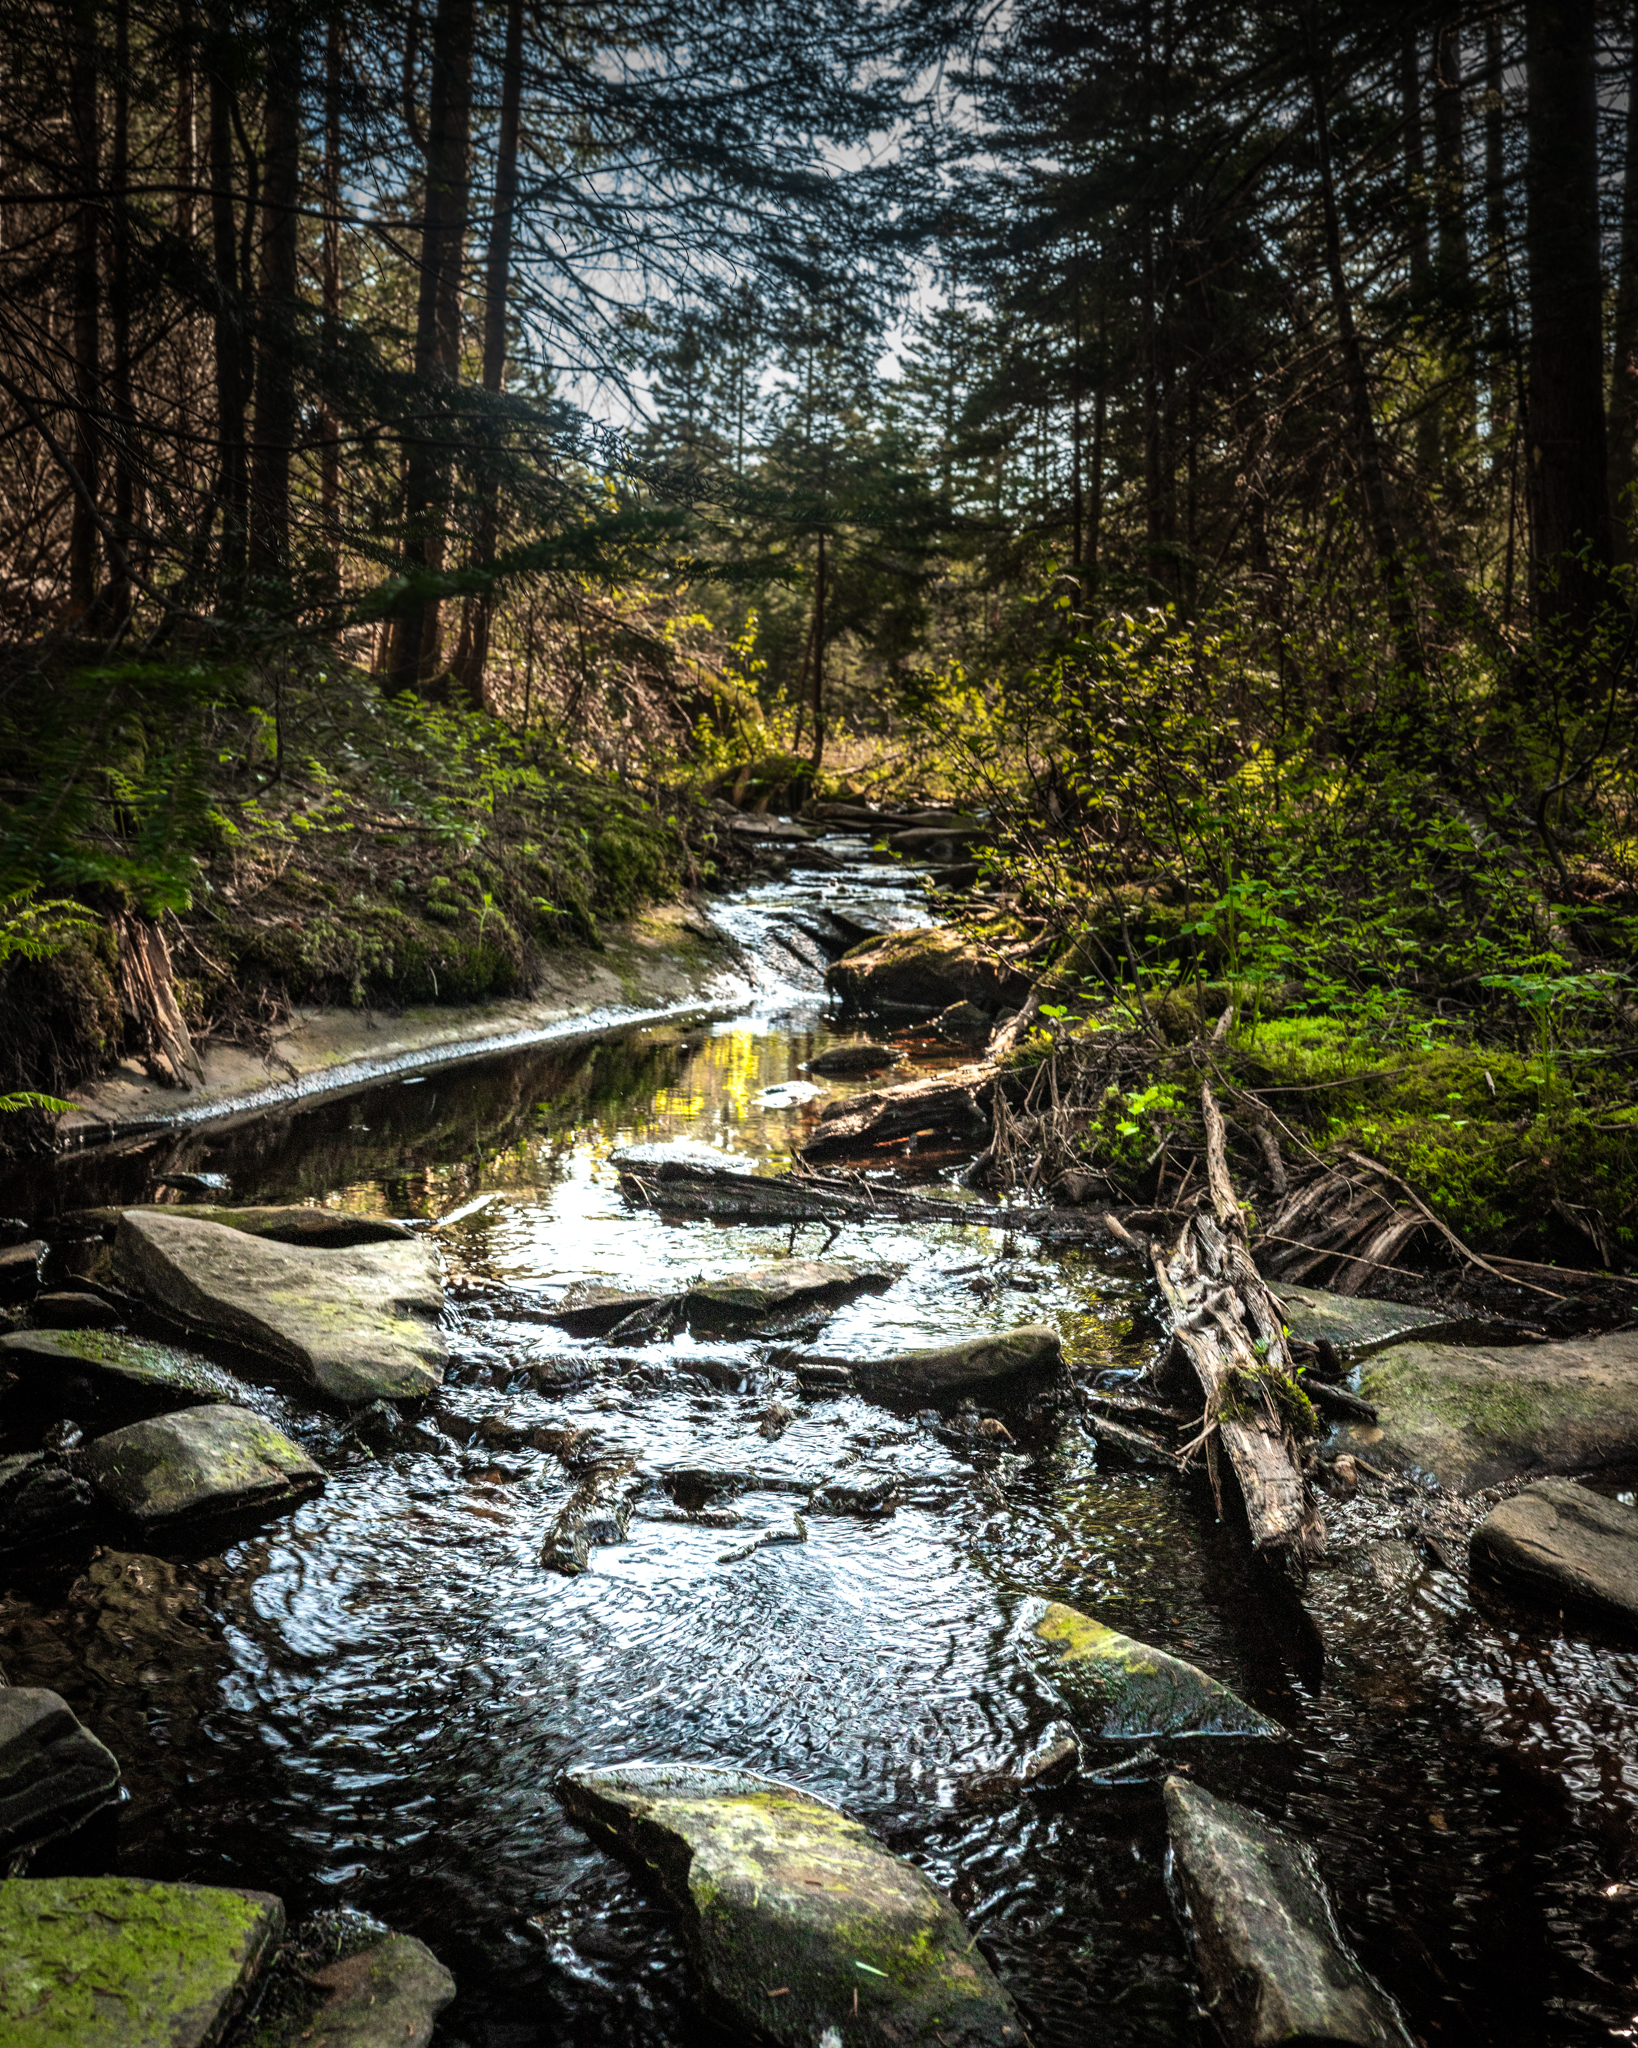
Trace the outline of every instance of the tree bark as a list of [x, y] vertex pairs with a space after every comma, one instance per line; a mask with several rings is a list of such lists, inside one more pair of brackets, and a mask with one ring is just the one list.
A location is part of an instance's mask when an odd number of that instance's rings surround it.
[[340, 294], [341, 86], [342, 47], [340, 10], [333, 8], [327, 23], [324, 84], [324, 149], [322, 169], [321, 342], [325, 364], [326, 386], [320, 418], [320, 507], [325, 561], [323, 582], [329, 595], [340, 591], [340, 444], [338, 415], [328, 381], [334, 374], [334, 360], [339, 338]]
[[173, 220], [174, 231], [180, 241], [190, 244], [194, 238], [198, 174], [198, 150], [195, 77], [195, 14], [192, 0], [181, 0], [178, 16], [178, 76], [176, 150], [176, 199]]
[[1440, 27], [1435, 44], [1434, 130], [1435, 150], [1436, 285], [1451, 356], [1452, 392], [1443, 407], [1442, 459], [1447, 465], [1454, 461], [1471, 436], [1474, 424], [1472, 299], [1461, 60], [1460, 26], [1452, 21]]
[[260, 602], [273, 612], [287, 609], [291, 599], [290, 483], [297, 424], [295, 361], [297, 318], [300, 142], [301, 138], [301, 51], [298, 33], [289, 14], [275, 8], [272, 17], [275, 29], [268, 51], [265, 128], [265, 168], [262, 197], [263, 229], [257, 290], [257, 345], [254, 460], [250, 494], [249, 565]]
[[[450, 451], [440, 428], [441, 395], [458, 380], [462, 275], [469, 199], [471, 111], [475, 0], [440, 0], [432, 30], [432, 75], [427, 127], [426, 168], [414, 366], [420, 390], [418, 401], [432, 429], [407, 435], [404, 495], [405, 529], [404, 569], [409, 576], [440, 574], [445, 564]], [[388, 688], [397, 693], [429, 685], [438, 674], [441, 652], [441, 607], [429, 597], [409, 607], [398, 620], [389, 663]]]
[[1527, 7], [1528, 151], [1526, 232], [1530, 329], [1528, 401], [1528, 489], [1534, 537], [1533, 598], [1538, 628], [1575, 639], [1585, 632], [1605, 595], [1612, 554], [1603, 373], [1596, 90], [1596, 7], [1593, 0], [1530, 0]]
[[209, 82], [209, 132], [212, 240], [215, 292], [213, 345], [217, 410], [218, 474], [217, 497], [221, 512], [220, 585], [225, 594], [235, 593], [243, 571], [246, 521], [245, 350], [242, 296], [240, 292], [234, 198], [235, 172], [230, 97], [232, 86], [220, 69], [213, 68]]
[[137, 488], [134, 466], [131, 350], [130, 109], [130, 0], [116, 0], [114, 11], [115, 38], [110, 176], [111, 208], [109, 307], [112, 346], [111, 389], [113, 460], [112, 524], [116, 543], [110, 547], [107, 602], [108, 615], [116, 627], [128, 617], [132, 602], [130, 560], [134, 539]]
[[822, 767], [826, 736], [825, 697], [825, 664], [827, 577], [827, 537], [822, 529], [818, 536], [814, 633], [814, 657], [813, 704], [814, 732], [812, 762], [816, 774]]
[[[518, 179], [518, 148], [521, 117], [523, 0], [508, 0], [493, 208], [486, 260], [482, 384], [484, 391], [498, 395], [504, 389], [509, 291]], [[492, 591], [486, 588], [471, 595], [464, 604], [461, 640], [455, 667], [466, 697], [475, 710], [486, 708], [485, 680], [493, 609]], [[474, 562], [483, 571], [493, 569], [499, 530], [499, 478], [492, 462], [482, 478]], [[490, 439], [499, 440], [499, 422], [490, 425]]]
[[1610, 414], [1610, 480], [1616, 554], [1627, 565], [1638, 559], [1634, 538], [1635, 505], [1633, 487], [1638, 481], [1638, 9], [1634, 9], [1629, 30], [1621, 230], [1614, 306]]
[[[1412, 326], [1420, 332], [1433, 299], [1433, 277], [1424, 140], [1422, 71], [1418, 29], [1413, 25], [1403, 30], [1400, 54], [1400, 84], [1403, 139], [1403, 201], [1406, 224]], [[1440, 457], [1439, 422], [1434, 408], [1425, 397], [1415, 420], [1415, 447], [1418, 472], [1426, 478], [1437, 475]]]
[[79, 486], [72, 492], [69, 543], [70, 610], [76, 620], [89, 624], [97, 605], [99, 560], [96, 502], [99, 493], [101, 444], [100, 281], [98, 235], [101, 183], [101, 159], [95, 0], [76, 0], [73, 18], [74, 43], [69, 62], [69, 85], [75, 149], [82, 191], [74, 220], [72, 258], [72, 336], [75, 416], [71, 460]]

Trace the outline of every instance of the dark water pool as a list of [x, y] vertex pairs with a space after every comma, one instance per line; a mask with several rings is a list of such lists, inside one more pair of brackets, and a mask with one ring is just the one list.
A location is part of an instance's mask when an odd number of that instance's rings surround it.
[[[260, 1394], [323, 1460], [329, 1486], [294, 1515], [206, 1559], [182, 1552], [176, 1643], [213, 1641], [207, 1655], [66, 1657], [61, 1602], [82, 1557], [36, 1573], [13, 1593], [0, 1653], [14, 1682], [60, 1682], [126, 1759], [134, 1796], [99, 1852], [124, 1871], [274, 1889], [293, 1911], [350, 1904], [429, 1941], [461, 1985], [438, 2039], [472, 2048], [594, 2042], [658, 2048], [719, 2038], [696, 2014], [667, 1917], [558, 1812], [551, 1785], [563, 1767], [649, 1756], [732, 1762], [778, 1775], [844, 1804], [951, 1892], [1020, 2002], [1038, 2048], [1209, 2039], [1166, 1890], [1160, 1797], [1154, 1781], [974, 1803], [973, 1781], [1011, 1766], [1062, 1707], [1014, 1632], [1026, 1595], [1057, 1596], [1206, 1667], [1291, 1731], [1285, 1744], [1179, 1743], [1172, 1764], [1288, 1825], [1316, 1847], [1345, 1931], [1427, 2044], [1638, 2039], [1638, 1655], [1468, 1587], [1405, 1539], [1405, 1505], [1380, 1498], [1333, 1513], [1338, 1560], [1315, 1575], [1306, 1616], [1260, 1583], [1200, 1489], [1168, 1478], [1103, 1468], [1061, 1388], [992, 1403], [1014, 1439], [976, 1438], [851, 1397], [798, 1400], [766, 1344], [678, 1341], [617, 1352], [568, 1342], [536, 1313], [573, 1282], [671, 1283], [785, 1256], [790, 1231], [672, 1224], [621, 1203], [608, 1155], [629, 1140], [694, 1139], [775, 1166], [835, 1089], [811, 1092], [803, 1067], [833, 1028], [791, 961], [740, 1019], [651, 1029], [391, 1085], [163, 1150], [164, 1160], [228, 1173], [240, 1201], [313, 1200], [443, 1223], [454, 1353], [446, 1390], [409, 1432], [372, 1448], [277, 1388]], [[1066, 1329], [1076, 1376], [1142, 1366], [1157, 1333], [1142, 1275], [1112, 1257], [1053, 1257], [989, 1230], [887, 1224], [845, 1232], [829, 1252], [893, 1267], [894, 1285], [833, 1317], [823, 1347], [860, 1353], [1047, 1317]], [[579, 1423], [652, 1475], [626, 1540], [573, 1580], [540, 1569], [539, 1544], [570, 1483], [551, 1455], [486, 1446], [487, 1417]], [[817, 1481], [893, 1472], [901, 1505], [881, 1520], [807, 1511]], [[155, 1159], [82, 1161], [64, 1200], [132, 1198]], [[808, 1540], [732, 1554], [803, 1511]], [[798, 1413], [775, 1439], [758, 1424], [776, 1394]], [[732, 1528], [683, 1519], [701, 1498], [740, 1520]]]

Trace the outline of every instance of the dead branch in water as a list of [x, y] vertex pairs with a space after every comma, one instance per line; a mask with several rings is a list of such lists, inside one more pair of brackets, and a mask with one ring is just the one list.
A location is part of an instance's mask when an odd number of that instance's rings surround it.
[[1174, 1348], [1188, 1364], [1206, 1401], [1202, 1429], [1189, 1449], [1204, 1448], [1215, 1492], [1220, 1500], [1219, 1446], [1237, 1481], [1254, 1547], [1260, 1554], [1301, 1567], [1323, 1550], [1324, 1527], [1302, 1473], [1297, 1431], [1307, 1403], [1298, 1386], [1279, 1307], [1250, 1257], [1243, 1216], [1227, 1168], [1224, 1123], [1208, 1082], [1201, 1094], [1210, 1213], [1203, 1206], [1185, 1222], [1172, 1253], [1152, 1250], [1154, 1271], [1174, 1319]]

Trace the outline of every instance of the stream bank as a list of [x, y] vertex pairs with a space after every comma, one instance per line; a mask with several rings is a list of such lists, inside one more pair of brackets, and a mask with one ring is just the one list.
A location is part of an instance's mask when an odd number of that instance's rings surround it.
[[[1329, 1506], [1334, 1548], [1301, 1609], [1275, 1602], [1200, 1481], [1119, 1460], [1086, 1423], [1151, 1364], [1163, 1333], [1144, 1268], [1106, 1236], [1057, 1250], [957, 1184], [970, 1159], [903, 1134], [926, 1196], [985, 1213], [983, 1223], [885, 1213], [823, 1223], [677, 1219], [622, 1195], [618, 1158], [635, 1146], [697, 1147], [763, 1181], [877, 1079], [816, 1074], [816, 1063], [859, 1037], [822, 999], [821, 965], [781, 948], [782, 969], [738, 1015], [528, 1049], [208, 1128], [147, 1134], [145, 1152], [90, 1148], [4, 1197], [27, 1221], [152, 1195], [156, 1175], [219, 1174], [236, 1205], [310, 1204], [332, 1215], [404, 1220], [439, 1248], [446, 1290], [444, 1386], [378, 1437], [238, 1353], [210, 1359], [324, 1472], [324, 1489], [253, 1529], [106, 1542], [9, 1562], [0, 1658], [14, 1684], [50, 1685], [122, 1761], [129, 1797], [92, 1840], [64, 1839], [39, 1861], [276, 1893], [292, 1920], [345, 1907], [423, 1940], [457, 1981], [437, 2040], [472, 2048], [554, 2041], [691, 2048], [721, 2035], [696, 2001], [683, 1923], [567, 1818], [553, 1790], [562, 1775], [672, 1757], [773, 1778], [840, 1808], [950, 1898], [1039, 2048], [1207, 2041], [1202, 1981], [1167, 1892], [1163, 1768], [1307, 1845], [1352, 1951], [1424, 2042], [1605, 2041], [1628, 2022], [1638, 1665], [1622, 1640], [1475, 1581], [1417, 1532], [1423, 1493], [1401, 1480]], [[1093, 1730], [1066, 1677], [1031, 1641], [1046, 1601], [1207, 1674], [1282, 1736], [1169, 1736], [1155, 1758]], [[569, 1296], [595, 1286], [669, 1299], [798, 1256], [887, 1271], [889, 1282], [802, 1327], [713, 1334], [690, 1324], [618, 1341], [562, 1327]], [[812, 1351], [861, 1364], [1041, 1322], [1060, 1336], [1062, 1372], [899, 1405], [852, 1386], [802, 1384], [796, 1362]], [[631, 1483], [624, 1537], [591, 1543], [583, 1571], [542, 1569], [542, 1544], [595, 1470]], [[739, 926], [809, 914], [846, 876], [798, 873], [728, 906]], [[934, 1084], [970, 1056], [910, 1022], [875, 1032]], [[1068, 1720], [1088, 1753], [1080, 1772], [1041, 1770]], [[5, 1451], [33, 1449], [23, 1415], [7, 1394]]]

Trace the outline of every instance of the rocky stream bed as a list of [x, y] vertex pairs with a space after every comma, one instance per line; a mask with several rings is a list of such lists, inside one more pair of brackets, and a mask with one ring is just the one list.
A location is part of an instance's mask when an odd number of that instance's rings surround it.
[[[8, 1183], [0, 1406], [0, 2043], [461, 2045], [1014, 2044], [1608, 2042], [1638, 2036], [1638, 1333], [1538, 1342], [1520, 1325], [1285, 1288], [1290, 1335], [1328, 1365], [1318, 1463], [1327, 1545], [1302, 1580], [1255, 1560], [1234, 1503], [1176, 1457], [1189, 1409], [1164, 1370], [1169, 1325], [1150, 1269], [1095, 1218], [1004, 1206], [961, 1180], [988, 1135], [970, 1080], [987, 1032], [1022, 998], [1011, 969], [964, 974], [955, 948], [886, 941], [831, 977], [867, 1000], [873, 957], [892, 968], [867, 1029], [825, 997], [826, 962], [870, 935], [927, 928], [918, 874], [848, 838], [767, 831], [768, 877], [716, 911], [748, 959], [738, 1010], [557, 1042], [228, 1123], [138, 1132]], [[904, 820], [902, 855], [959, 858], [960, 829]]]

